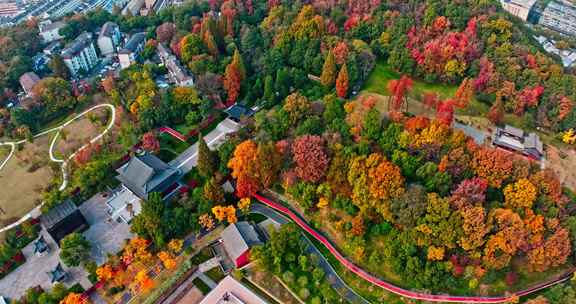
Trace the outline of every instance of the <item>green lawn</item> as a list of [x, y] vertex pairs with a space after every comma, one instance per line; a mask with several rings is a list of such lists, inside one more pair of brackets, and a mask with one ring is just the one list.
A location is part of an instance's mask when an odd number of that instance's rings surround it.
[[[389, 93], [387, 87], [388, 82], [391, 80], [400, 78], [401, 74], [395, 71], [382, 61], [378, 61], [370, 76], [365, 83], [363, 90], [364, 91], [375, 93], [387, 96]], [[457, 86], [442, 84], [433, 84], [424, 82], [420, 80], [414, 80], [413, 87], [410, 96], [418, 100], [424, 92], [435, 92], [439, 94], [441, 98], [445, 99], [453, 96], [458, 88]]]
[[221, 271], [220, 267], [216, 267], [214, 268], [213, 268], [207, 272], [206, 273], [207, 276], [217, 283], [221, 281], [225, 276], [223, 272]]
[[170, 150], [176, 154], [179, 154], [186, 150], [190, 145], [188, 143], [180, 141], [180, 140], [168, 134], [164, 133], [163, 133], [158, 136], [160, 143], [161, 150], [162, 149]]
[[193, 284], [201, 291], [203, 295], [205, 295], [209, 293], [211, 289], [209, 289], [211, 288], [199, 278], [197, 278], [193, 280]]

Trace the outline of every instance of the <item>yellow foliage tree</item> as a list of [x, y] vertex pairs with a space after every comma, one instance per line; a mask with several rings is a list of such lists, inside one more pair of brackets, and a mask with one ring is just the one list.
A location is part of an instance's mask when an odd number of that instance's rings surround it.
[[212, 208], [212, 212], [217, 220], [220, 222], [224, 221], [224, 218], [225, 220], [227, 214], [226, 211], [226, 207], [222, 206], [216, 206]]
[[432, 246], [428, 247], [427, 259], [433, 261], [439, 261], [444, 259], [445, 249], [442, 247], [441, 247]]
[[531, 208], [537, 196], [537, 189], [528, 179], [524, 178], [512, 184], [508, 184], [504, 189], [505, 203], [508, 207], [513, 208]]
[[565, 131], [562, 136], [562, 140], [564, 143], [572, 145], [576, 143], [576, 132], [573, 130], [575, 129], [570, 129], [566, 131]]
[[199, 217], [199, 223], [204, 229], [209, 230], [213, 229], [215, 225], [214, 219], [213, 219], [211, 215], [207, 214], [204, 214]]
[[238, 203], [238, 209], [241, 210], [242, 213], [246, 214], [249, 212], [251, 203], [251, 199], [248, 197], [244, 197], [246, 198], [242, 198]]
[[147, 272], [146, 270], [142, 270], [137, 273], [135, 277], [135, 281], [139, 284], [140, 288], [142, 291], [146, 291], [152, 288], [154, 284], [153, 280], [149, 277]]
[[157, 254], [158, 258], [162, 261], [163, 264], [166, 269], [172, 269], [176, 267], [176, 262], [174, 258], [173, 258], [171, 254], [165, 251], [162, 251]]
[[321, 209], [322, 209], [328, 206], [329, 204], [328, 199], [324, 198], [326, 197], [321, 197], [318, 202], [317, 205], [318, 208]]
[[177, 253], [181, 251], [183, 246], [183, 240], [179, 239], [173, 239], [168, 243], [168, 247], [172, 252]]

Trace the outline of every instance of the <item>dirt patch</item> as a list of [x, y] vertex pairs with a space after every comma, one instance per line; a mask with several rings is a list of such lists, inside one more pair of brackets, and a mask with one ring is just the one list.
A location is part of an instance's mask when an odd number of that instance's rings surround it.
[[576, 151], [572, 149], [560, 149], [556, 147], [548, 145], [546, 148], [547, 154], [547, 166], [555, 171], [563, 184], [564, 185], [571, 189], [576, 189]]
[[101, 108], [93, 111], [87, 114], [82, 118], [80, 118], [64, 128], [61, 131], [54, 149], [54, 153], [59, 157], [67, 157], [76, 151], [82, 146], [101, 133], [103, 128], [108, 124], [108, 114], [109, 110]]
[[184, 295], [184, 297], [183, 298], [179, 300], [176, 304], [193, 304], [198, 303], [202, 300], [204, 296], [200, 290], [194, 286]]

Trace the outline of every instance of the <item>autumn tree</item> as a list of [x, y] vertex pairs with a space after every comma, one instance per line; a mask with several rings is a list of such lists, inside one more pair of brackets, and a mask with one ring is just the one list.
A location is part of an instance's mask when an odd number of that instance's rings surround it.
[[529, 269], [533, 271], [543, 272], [552, 267], [556, 267], [564, 264], [571, 253], [571, 247], [569, 233], [567, 229], [563, 228], [559, 228], [549, 237], [544, 241], [542, 245], [532, 249], [528, 253]]
[[151, 152], [156, 153], [160, 151], [160, 143], [156, 135], [153, 131], [149, 131], [142, 136], [142, 148], [147, 151]]
[[453, 99], [454, 101], [454, 106], [461, 109], [465, 108], [469, 103], [472, 99], [474, 95], [474, 84], [472, 79], [466, 78], [465, 78], [460, 85], [457, 90]]
[[225, 195], [224, 191], [222, 187], [218, 182], [216, 177], [213, 177], [209, 179], [209, 180], [204, 186], [203, 190], [204, 198], [213, 203], [216, 204], [224, 203], [225, 201]]
[[282, 167], [282, 155], [278, 151], [275, 144], [271, 142], [259, 144], [257, 150], [258, 175], [260, 182], [263, 186], [267, 188], [273, 185], [277, 179], [280, 174], [280, 171]]
[[238, 49], [235, 49], [231, 64], [237, 67], [240, 78], [240, 82], [246, 79], [247, 73], [245, 65], [241, 55]]
[[452, 100], [446, 100], [439, 103], [438, 104], [436, 110], [436, 119], [443, 124], [449, 126], [451, 125], [454, 118], [454, 101]]
[[523, 178], [514, 183], [508, 184], [503, 190], [505, 198], [505, 205], [510, 208], [514, 209], [521, 208], [531, 208], [537, 196], [537, 188], [527, 179]]
[[258, 163], [257, 153], [258, 147], [254, 141], [250, 140], [246, 140], [238, 145], [235, 149], [232, 157], [228, 163], [228, 167], [232, 170], [232, 175], [237, 181], [237, 195], [242, 198], [251, 196], [260, 189], [260, 186], [257, 173]]
[[250, 210], [251, 203], [251, 199], [249, 197], [245, 197], [245, 198], [240, 199], [238, 203], [238, 208], [242, 213], [247, 214]]
[[84, 297], [83, 296], [82, 294], [71, 292], [63, 299], [58, 303], [61, 304], [85, 304], [89, 303], [88, 299]]
[[504, 117], [504, 106], [501, 98], [497, 97], [496, 101], [494, 103], [491, 107], [487, 115], [488, 119], [493, 123], [496, 124], [500, 124], [502, 121]]
[[227, 100], [229, 104], [236, 102], [240, 94], [241, 75], [237, 66], [231, 63], [226, 67], [224, 79], [223, 83], [228, 95], [228, 99]]
[[486, 213], [484, 208], [480, 206], [471, 207], [466, 207], [460, 212], [463, 220], [463, 235], [459, 242], [460, 246], [467, 251], [473, 251], [479, 248], [485, 243], [485, 236], [489, 231], [489, 227], [486, 222]]
[[503, 181], [509, 177], [512, 171], [513, 162], [509, 155], [499, 150], [487, 148], [479, 148], [474, 154], [472, 161], [472, 168], [477, 176], [481, 177], [488, 181], [489, 185], [499, 189]]
[[353, 218], [352, 221], [352, 226], [351, 231], [354, 236], [364, 236], [366, 227], [365, 229], [364, 219], [362, 215], [359, 214]]
[[321, 73], [320, 79], [321, 83], [326, 87], [332, 87], [334, 84], [336, 80], [337, 75], [336, 74], [337, 69], [335, 60], [334, 55], [331, 50], [329, 51], [324, 63], [322, 70], [322, 75]]
[[176, 27], [174, 23], [166, 22], [157, 27], [156, 30], [156, 34], [157, 40], [161, 43], [167, 43], [171, 41], [173, 36], [174, 35], [176, 31]]
[[348, 73], [347, 69], [346, 64], [343, 64], [338, 74], [338, 76], [336, 80], [336, 89], [337, 95], [341, 98], [345, 98], [348, 94], [349, 81], [348, 77]]
[[402, 75], [400, 79], [396, 80], [396, 79], [388, 81], [387, 87], [390, 97], [388, 103], [388, 110], [394, 112], [400, 112], [408, 110], [407, 96], [408, 91], [412, 89], [413, 81], [410, 77], [406, 75]]
[[99, 281], [103, 281], [104, 282], [109, 280], [112, 279], [114, 273], [111, 265], [109, 264], [105, 264], [97, 268], [96, 273], [97, 276]]
[[207, 214], [203, 214], [199, 217], [198, 221], [202, 228], [203, 228], [209, 231], [210, 230], [211, 230], [215, 227], [215, 223], [214, 220], [211, 215]]
[[321, 137], [312, 135], [305, 135], [296, 138], [292, 147], [293, 157], [296, 164], [296, 174], [302, 179], [309, 182], [319, 182], [324, 176], [329, 164], [329, 159], [324, 146], [325, 145], [324, 141]]
[[154, 281], [150, 278], [146, 269], [139, 271], [134, 278], [138, 285], [141, 291], [147, 291], [151, 289], [154, 285]]
[[311, 108], [311, 104], [307, 97], [304, 96], [297, 92], [296, 92], [287, 96], [284, 101], [283, 110], [288, 114], [290, 122], [292, 125], [296, 124], [308, 115], [310, 114]]

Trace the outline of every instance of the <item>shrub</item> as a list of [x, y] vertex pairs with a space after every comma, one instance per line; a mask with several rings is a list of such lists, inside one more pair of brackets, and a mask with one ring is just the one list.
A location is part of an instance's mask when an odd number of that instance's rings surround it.
[[310, 295], [310, 291], [306, 288], [302, 288], [298, 293], [299, 297], [303, 300], [306, 300]]
[[298, 285], [301, 285], [299, 286], [304, 287], [308, 285], [309, 281], [307, 276], [303, 275], [298, 278]]
[[291, 271], [286, 271], [282, 276], [283, 281], [289, 284], [292, 284], [294, 282], [295, 276]]

